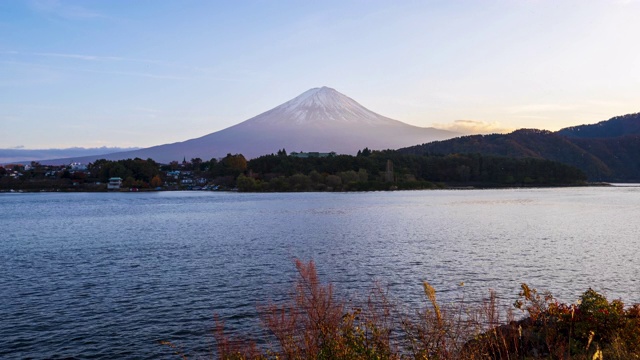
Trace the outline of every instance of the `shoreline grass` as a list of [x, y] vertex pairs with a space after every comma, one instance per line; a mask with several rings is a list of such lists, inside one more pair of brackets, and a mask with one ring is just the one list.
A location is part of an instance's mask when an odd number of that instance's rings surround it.
[[[407, 311], [394, 304], [381, 286], [374, 286], [364, 301], [355, 303], [338, 298], [331, 283], [321, 283], [313, 261], [305, 262], [296, 259], [297, 278], [288, 299], [277, 303], [270, 302], [257, 307], [264, 332], [257, 338], [249, 336], [231, 336], [225, 332], [224, 320], [215, 315], [213, 333], [215, 358], [226, 359], [434, 359], [442, 360], [474, 359], [572, 359], [576, 360], [615, 359], [640, 359], [640, 304], [626, 306], [619, 300], [610, 301], [592, 289], [586, 290], [574, 305], [558, 302], [550, 293], [537, 291], [522, 283], [519, 299], [509, 308], [505, 310], [494, 291], [489, 291], [488, 297], [482, 301], [473, 303], [465, 302], [463, 298], [451, 304], [438, 303], [436, 290], [426, 280], [423, 284], [427, 307]], [[163, 342], [178, 356], [187, 360], [187, 355], [175, 351], [175, 346], [169, 342]]]

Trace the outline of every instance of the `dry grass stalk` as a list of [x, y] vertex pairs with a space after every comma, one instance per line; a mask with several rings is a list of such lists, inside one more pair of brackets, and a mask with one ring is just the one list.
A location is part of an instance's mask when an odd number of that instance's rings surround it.
[[296, 259], [295, 264], [299, 275], [292, 298], [288, 303], [280, 306], [271, 304], [261, 308], [262, 320], [265, 326], [277, 339], [283, 355], [287, 358], [314, 358], [320, 354], [331, 357], [335, 348], [329, 345], [338, 342], [344, 309], [344, 303], [335, 300], [332, 284], [322, 285], [319, 281], [315, 264], [311, 261], [306, 264]]
[[[265, 358], [257, 347], [255, 342], [239, 338], [233, 338], [224, 333], [224, 322], [216, 314], [214, 317], [214, 328], [212, 332], [215, 341], [218, 358], [230, 360], [237, 359], [261, 359]], [[183, 356], [184, 360], [187, 358]]]
[[[354, 307], [336, 299], [332, 285], [320, 283], [314, 262], [295, 261], [298, 277], [288, 302], [258, 307], [262, 322], [275, 341], [260, 352], [254, 342], [234, 340], [224, 334], [223, 322], [217, 319], [214, 334], [219, 357], [223, 359], [405, 359], [470, 360], [553, 359], [591, 360], [596, 359], [640, 359], [640, 304], [625, 310], [620, 301], [609, 302], [602, 296], [590, 289], [582, 297], [582, 303], [576, 306], [559, 303], [548, 293], [540, 293], [523, 284], [521, 298], [515, 305], [527, 316], [516, 322], [512, 310], [504, 311], [494, 291], [490, 291], [488, 298], [479, 303], [465, 304], [464, 297], [454, 304], [441, 305], [437, 302], [436, 291], [427, 281], [422, 284], [429, 306], [411, 316], [401, 314], [378, 285], [361, 307]], [[591, 327], [603, 329], [587, 336]]]

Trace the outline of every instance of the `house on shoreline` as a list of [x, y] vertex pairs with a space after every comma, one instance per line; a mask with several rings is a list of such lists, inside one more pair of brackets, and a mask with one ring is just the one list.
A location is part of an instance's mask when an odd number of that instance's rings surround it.
[[122, 184], [122, 178], [118, 177], [114, 177], [110, 178], [108, 183], [107, 185], [107, 189], [110, 190], [115, 190], [120, 189], [120, 188]]

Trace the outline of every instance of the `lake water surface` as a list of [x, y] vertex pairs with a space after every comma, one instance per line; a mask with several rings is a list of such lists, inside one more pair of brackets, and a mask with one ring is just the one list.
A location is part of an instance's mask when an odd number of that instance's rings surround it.
[[493, 287], [507, 304], [515, 300], [521, 282], [550, 291], [562, 300], [572, 302], [589, 287], [626, 302], [640, 302], [640, 187], [599, 187], [583, 188], [345, 193], [255, 194], [187, 192], [129, 193], [75, 193], [0, 194], [0, 358], [178, 359], [157, 342], [165, 339], [181, 346], [188, 354], [211, 355], [213, 314], [220, 313], [232, 330], [256, 326], [255, 305], [287, 295], [295, 272], [293, 258], [314, 259], [322, 278], [334, 282], [339, 293], [347, 298], [363, 294], [378, 280], [398, 302], [410, 305], [423, 304], [421, 282], [428, 279], [444, 302], [459, 297], [458, 283], [463, 282], [466, 299], [480, 299]]

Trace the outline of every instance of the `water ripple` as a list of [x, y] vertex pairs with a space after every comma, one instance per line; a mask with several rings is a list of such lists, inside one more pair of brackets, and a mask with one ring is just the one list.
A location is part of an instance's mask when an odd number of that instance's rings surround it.
[[505, 303], [513, 302], [521, 282], [552, 291], [561, 300], [572, 301], [589, 286], [603, 292], [609, 297], [640, 303], [640, 269], [637, 264], [639, 244], [640, 188], [557, 189], [405, 192], [342, 194], [242, 194], [208, 193], [86, 194], [21, 194], [17, 196], [0, 195], [0, 245], [0, 358], [103, 359], [175, 359], [172, 350], [158, 344], [161, 340], [173, 342], [191, 357], [211, 355], [213, 315], [219, 313], [232, 333], [259, 328], [256, 306], [286, 297], [295, 273], [292, 258], [315, 259], [321, 278], [333, 280], [339, 293], [349, 297], [361, 296], [378, 280], [394, 298], [410, 307], [425, 304], [421, 283], [426, 280], [436, 288], [443, 302], [458, 299], [462, 290], [468, 302], [486, 297], [489, 288], [496, 289]]

